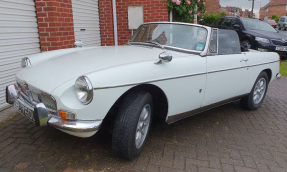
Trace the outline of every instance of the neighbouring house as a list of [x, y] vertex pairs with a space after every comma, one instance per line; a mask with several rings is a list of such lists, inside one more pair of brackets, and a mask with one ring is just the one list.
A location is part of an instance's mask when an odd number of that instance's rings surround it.
[[219, 0], [206, 0], [206, 13], [220, 13], [220, 4]]
[[287, 0], [270, 0], [270, 2], [264, 6], [265, 7], [260, 8], [260, 19], [262, 20], [266, 20], [271, 19], [272, 15], [276, 15], [280, 17], [281, 16], [286, 16], [287, 14]]
[[115, 0], [17, 0], [0, 1], [0, 93], [0, 110], [6, 108], [5, 97], [5, 86], [15, 83], [15, 74], [20, 68], [20, 60], [24, 57], [40, 52], [74, 47], [74, 41], [83, 41], [84, 46], [108, 46], [117, 44], [121, 45], [125, 44], [132, 35], [133, 30], [142, 22], [146, 22], [169, 21], [168, 11], [166, 4], [166, 0], [151, 0], [147, 1], [139, 0], [127, 0], [123, 1]]
[[226, 14], [226, 15], [235, 16], [241, 16], [242, 12], [242, 9], [237, 7], [225, 6], [227, 7], [221, 7], [220, 12], [222, 12]]
[[[243, 12], [241, 17], [246, 17], [247, 18], [252, 16], [252, 11], [247, 9], [246, 8]], [[255, 18], [255, 14], [253, 14], [253, 18]]]
[[[244, 12], [241, 8], [237, 7], [228, 6], [224, 7], [221, 7], [220, 12], [224, 12], [226, 15], [235, 16], [246, 17], [246, 18], [250, 16], [252, 16], [252, 11], [247, 9], [244, 10]], [[253, 18], [255, 16], [254, 14]]]

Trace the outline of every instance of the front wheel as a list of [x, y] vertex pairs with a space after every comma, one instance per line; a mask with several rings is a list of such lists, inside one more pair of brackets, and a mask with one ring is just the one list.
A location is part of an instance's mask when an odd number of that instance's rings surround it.
[[251, 48], [251, 42], [250, 44], [249, 40], [244, 40], [240, 42], [241, 49], [245, 51], [246, 51]]
[[121, 158], [131, 160], [139, 156], [142, 150], [150, 129], [151, 121], [152, 117], [153, 103], [151, 94], [145, 91], [135, 91], [128, 94], [124, 99], [115, 120], [112, 137], [112, 147], [115, 154]]
[[261, 72], [257, 78], [251, 91], [248, 96], [245, 97], [241, 99], [241, 103], [243, 107], [250, 110], [254, 110], [258, 109], [261, 105], [265, 97], [267, 90], [269, 81], [267, 73], [263, 71], [264, 72]]

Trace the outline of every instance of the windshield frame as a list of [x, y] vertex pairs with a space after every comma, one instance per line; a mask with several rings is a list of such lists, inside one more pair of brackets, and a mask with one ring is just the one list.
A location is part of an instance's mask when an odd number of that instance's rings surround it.
[[[133, 45], [141, 45], [153, 47], [170, 50], [184, 53], [200, 55], [201, 56], [206, 56], [208, 51], [209, 47], [210, 38], [211, 28], [206, 26], [195, 24], [186, 23], [174, 22], [151, 22], [149, 23], [145, 23], [139, 26], [139, 27], [136, 32], [129, 41], [128, 44]], [[198, 27], [203, 28], [207, 30], [207, 36], [204, 49], [201, 51], [193, 50], [177, 47], [165, 45], [161, 45], [161, 46], [155, 44], [143, 42], [132, 42], [131, 40], [136, 36], [138, 32], [140, 27], [145, 25], [149, 25], [151, 24], [165, 24], [178, 25], [182, 25]]]

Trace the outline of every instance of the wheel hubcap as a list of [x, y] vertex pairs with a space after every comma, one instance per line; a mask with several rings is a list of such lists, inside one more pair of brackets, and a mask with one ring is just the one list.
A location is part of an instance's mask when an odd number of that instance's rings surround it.
[[137, 149], [139, 149], [142, 145], [143, 144], [147, 134], [149, 128], [151, 115], [151, 108], [149, 104], [146, 104], [143, 108], [139, 117], [139, 119], [137, 125], [135, 139], [135, 144]]
[[253, 100], [254, 104], [259, 104], [262, 100], [264, 96], [266, 88], [266, 80], [263, 78], [262, 78], [259, 80], [258, 81], [255, 86], [253, 94]]

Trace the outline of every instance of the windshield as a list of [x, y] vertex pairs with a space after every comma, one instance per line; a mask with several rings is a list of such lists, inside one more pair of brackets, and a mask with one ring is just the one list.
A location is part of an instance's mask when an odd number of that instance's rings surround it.
[[205, 47], [207, 36], [207, 31], [208, 30], [203, 27], [189, 25], [175, 24], [146, 24], [140, 26], [134, 36], [131, 38], [130, 43], [143, 43], [159, 45], [164, 46], [168, 46], [180, 48], [197, 51], [203, 51]]
[[277, 32], [274, 28], [267, 23], [265, 22], [259, 21], [261, 20], [251, 19], [247, 19], [241, 18], [243, 24], [245, 28], [245, 29], [250, 30], [259, 30], [271, 32]]
[[273, 20], [267, 20], [268, 23], [277, 23]]

